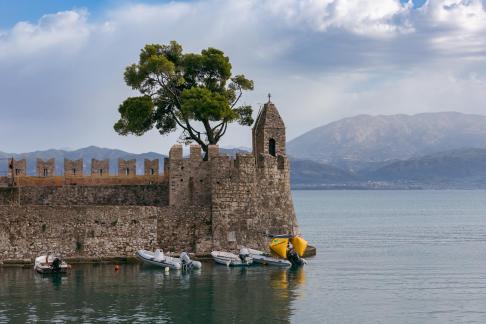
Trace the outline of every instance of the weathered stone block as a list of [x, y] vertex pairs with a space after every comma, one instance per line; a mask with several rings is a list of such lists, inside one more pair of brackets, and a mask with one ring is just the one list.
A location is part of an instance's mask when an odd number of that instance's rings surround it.
[[52, 158], [46, 161], [45, 161], [41, 159], [37, 159], [36, 162], [36, 175], [39, 177], [51, 177], [55, 175], [55, 160], [56, 159]]
[[108, 159], [102, 160], [92, 159], [91, 164], [91, 175], [94, 176], [109, 176], [109, 161]]
[[73, 176], [83, 176], [83, 161], [82, 159], [74, 160], [64, 159], [64, 175], [72, 177]]
[[144, 175], [149, 176], [158, 175], [159, 173], [159, 159], [150, 160], [148, 159], [144, 159]]
[[8, 173], [8, 177], [17, 176], [26, 176], [27, 165], [26, 160], [26, 159], [17, 160], [13, 159], [10, 159], [9, 162]]
[[135, 176], [136, 174], [136, 159], [126, 160], [122, 159], [118, 159], [118, 176]]

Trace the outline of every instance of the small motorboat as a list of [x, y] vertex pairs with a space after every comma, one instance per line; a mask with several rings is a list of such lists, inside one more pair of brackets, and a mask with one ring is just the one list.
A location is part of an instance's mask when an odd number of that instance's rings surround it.
[[285, 259], [275, 257], [268, 253], [266, 253], [262, 251], [251, 249], [246, 249], [249, 251], [249, 255], [253, 260], [254, 263], [259, 263], [259, 264], [275, 266], [285, 267], [289, 267], [293, 264], [291, 262]]
[[248, 250], [244, 248], [240, 250], [240, 254], [238, 255], [229, 252], [217, 251], [211, 251], [211, 255], [216, 263], [228, 266], [248, 266], [252, 264], [254, 260], [250, 256]]
[[164, 255], [163, 251], [158, 249], [154, 252], [144, 250], [140, 250], [136, 252], [136, 257], [143, 262], [148, 264], [157, 266], [165, 268], [166, 267], [177, 270], [182, 269], [186, 270], [189, 269], [200, 269], [202, 265], [201, 262], [191, 260], [189, 256], [186, 252], [182, 252], [179, 258], [172, 257]]
[[36, 258], [34, 264], [34, 270], [42, 274], [62, 274], [66, 273], [70, 268], [70, 266], [58, 256], [50, 255], [43, 255]]

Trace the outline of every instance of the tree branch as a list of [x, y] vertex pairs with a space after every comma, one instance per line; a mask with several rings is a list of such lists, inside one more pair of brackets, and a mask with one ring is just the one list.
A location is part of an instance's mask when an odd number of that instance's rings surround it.
[[241, 97], [243, 92], [242, 93], [242, 89], [240, 85], [238, 85], [239, 94], [237, 98], [235, 100], [231, 105], [231, 109], [235, 108], [234, 107], [237, 103]]
[[216, 144], [222, 136], [223, 136], [226, 131], [228, 123], [228, 121], [224, 121], [226, 122], [222, 123], [221, 128], [219, 129], [215, 138]]

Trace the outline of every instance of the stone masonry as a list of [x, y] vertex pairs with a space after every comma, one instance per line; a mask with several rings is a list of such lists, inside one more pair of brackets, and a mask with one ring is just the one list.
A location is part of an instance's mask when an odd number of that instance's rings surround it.
[[144, 159], [144, 175], [148, 176], [157, 175], [159, 174], [159, 160], [157, 159], [152, 160], [146, 159]]
[[126, 160], [122, 159], [118, 159], [118, 175], [121, 176], [132, 176], [136, 175], [136, 159]]
[[[41, 187], [4, 188], [0, 190], [0, 260], [7, 260], [31, 258], [52, 248], [65, 256], [94, 257], [105, 255], [130, 256], [139, 248], [151, 249], [158, 247], [168, 252], [188, 251], [198, 254], [207, 254], [213, 250], [235, 251], [244, 246], [259, 249], [266, 249], [269, 241], [268, 234], [299, 233], [290, 190], [289, 162], [285, 152], [285, 127], [275, 105], [269, 101], [263, 107], [259, 113], [253, 129], [253, 152], [229, 157], [220, 153], [218, 146], [210, 145], [208, 149], [208, 159], [204, 160], [199, 145], [191, 145], [189, 157], [183, 157], [183, 145], [175, 145], [170, 149], [169, 156], [164, 162], [164, 175], [156, 182], [149, 181], [143, 185], [136, 184], [96, 186], [80, 185], [56, 185]], [[92, 159], [92, 176], [108, 176], [109, 160], [99, 161]], [[158, 172], [158, 161], [144, 160], [145, 176]], [[129, 168], [129, 175], [134, 166], [125, 162], [120, 169]]]
[[45, 161], [41, 159], [37, 159], [36, 162], [36, 175], [39, 177], [51, 177], [55, 175], [55, 160], [56, 159], [52, 158], [46, 161]]
[[258, 158], [262, 154], [268, 154], [274, 156], [285, 156], [285, 142], [286, 144], [285, 127], [283, 121], [281, 118], [275, 105], [269, 101], [261, 110], [255, 122], [255, 126], [252, 131], [253, 135], [253, 146], [255, 154]]
[[74, 160], [64, 159], [64, 175], [67, 176], [83, 176], [83, 161], [82, 159]]
[[25, 176], [26, 174], [26, 170], [27, 166], [26, 159], [17, 160], [13, 159], [10, 159], [9, 162], [10, 164], [8, 170], [8, 177], [12, 178], [12, 174], [13, 172], [13, 176]]
[[91, 166], [91, 175], [94, 176], [109, 176], [109, 161], [108, 159], [102, 160], [92, 159]]

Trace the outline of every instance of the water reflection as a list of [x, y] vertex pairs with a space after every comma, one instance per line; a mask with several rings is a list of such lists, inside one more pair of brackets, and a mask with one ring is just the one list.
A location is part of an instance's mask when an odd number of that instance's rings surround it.
[[304, 270], [284, 269], [267, 267], [231, 268], [205, 263], [202, 270], [188, 273], [177, 271], [166, 273], [161, 269], [135, 265], [123, 265], [117, 273], [112, 265], [76, 265], [68, 276], [49, 276], [36, 274], [32, 269], [0, 269], [0, 321], [28, 322], [37, 321], [82, 321], [86, 322], [99, 321], [135, 322], [148, 321], [165, 323], [170, 322], [265, 322], [273, 321], [288, 322], [292, 312], [292, 302], [298, 295], [298, 288], [305, 280]]

